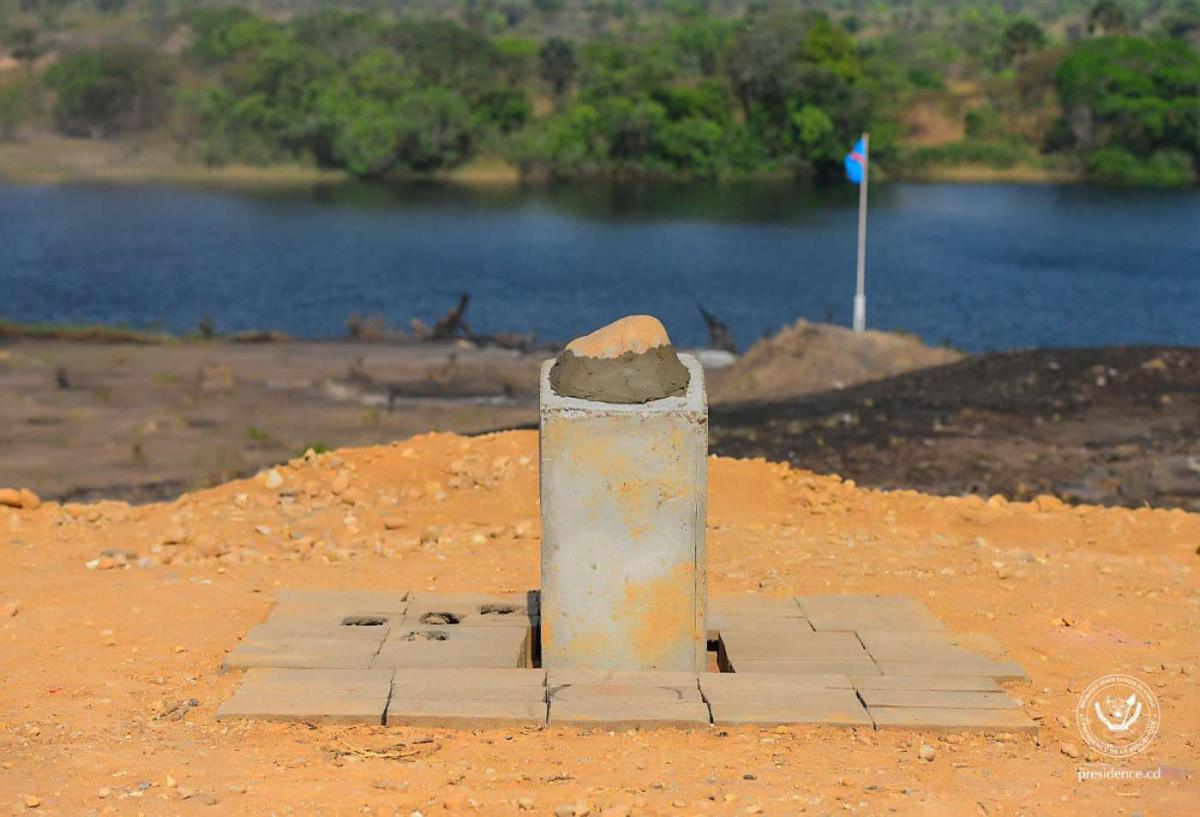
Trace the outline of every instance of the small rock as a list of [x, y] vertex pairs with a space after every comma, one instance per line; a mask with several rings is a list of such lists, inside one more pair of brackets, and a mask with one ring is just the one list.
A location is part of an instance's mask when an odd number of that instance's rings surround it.
[[616, 805], [600, 812], [600, 817], [630, 817], [631, 813], [631, 808], [627, 805]]
[[521, 810], [530, 811], [535, 808], [535, 801], [529, 797], [522, 797], [516, 802]]
[[108, 787], [101, 787], [97, 792], [97, 797], [100, 799], [104, 799], [108, 798], [111, 794], [111, 789]]
[[27, 808], [38, 808], [41, 803], [40, 798], [34, 795], [25, 795], [23, 799]]
[[267, 489], [272, 490], [279, 488], [283, 485], [284, 480], [281, 474], [276, 469], [272, 469], [268, 471], [264, 480], [264, 484]]
[[0, 488], [0, 506], [5, 506], [14, 508], [18, 508], [22, 507], [22, 500], [19, 490], [8, 488]]
[[0, 605], [0, 618], [15, 617], [20, 610], [21, 606], [19, 601], [13, 600]]
[[1060, 744], [1060, 749], [1061, 753], [1071, 758], [1079, 758], [1082, 754], [1078, 746], [1072, 743], [1066, 742]]
[[556, 807], [554, 811], [555, 817], [576, 817], [577, 812], [576, 812], [574, 804], [563, 804]]
[[335, 494], [339, 495], [348, 489], [350, 484], [350, 475], [348, 471], [342, 470], [335, 477], [331, 485], [331, 491]]
[[388, 530], [394, 530], [402, 528], [405, 526], [405, 521], [403, 518], [395, 516], [384, 517], [382, 521], [384, 528]]
[[922, 744], [919, 750], [919, 755], [921, 759], [927, 762], [932, 762], [936, 757], [937, 752], [934, 746], [926, 744]]
[[41, 500], [37, 494], [26, 488], [22, 488], [19, 493], [22, 507], [26, 510], [37, 510], [42, 504]]

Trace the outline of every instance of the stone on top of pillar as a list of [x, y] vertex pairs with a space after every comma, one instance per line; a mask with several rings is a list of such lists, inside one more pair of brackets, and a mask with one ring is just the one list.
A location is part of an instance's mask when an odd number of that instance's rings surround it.
[[634, 315], [620, 319], [569, 343], [555, 361], [550, 373], [550, 384], [557, 395], [608, 403], [635, 404], [686, 394], [690, 378], [688, 370], [680, 360], [662, 323], [652, 316]]

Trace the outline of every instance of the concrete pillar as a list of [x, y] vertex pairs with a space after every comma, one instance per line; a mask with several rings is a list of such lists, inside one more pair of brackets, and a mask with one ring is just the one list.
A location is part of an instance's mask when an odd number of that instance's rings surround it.
[[704, 671], [706, 656], [705, 610], [707, 595], [705, 548], [707, 473], [707, 410], [702, 368], [692, 356], [679, 355], [691, 376], [685, 395], [636, 404], [616, 404], [559, 396], [550, 386], [549, 373], [554, 361], [547, 361], [542, 367], [540, 403], [540, 461], [542, 532], [541, 595], [541, 650], [543, 666], [619, 669]]

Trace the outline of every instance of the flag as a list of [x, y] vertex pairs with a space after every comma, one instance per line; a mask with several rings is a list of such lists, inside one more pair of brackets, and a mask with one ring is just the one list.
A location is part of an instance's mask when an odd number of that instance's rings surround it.
[[867, 160], [867, 148], [864, 139], [860, 138], [855, 144], [850, 153], [846, 155], [844, 161], [847, 177], [852, 183], [861, 184], [865, 175]]

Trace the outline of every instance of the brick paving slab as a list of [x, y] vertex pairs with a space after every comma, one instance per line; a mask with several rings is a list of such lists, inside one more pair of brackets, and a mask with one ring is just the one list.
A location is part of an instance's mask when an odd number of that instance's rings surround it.
[[707, 704], [692, 702], [666, 704], [656, 701], [630, 700], [551, 700], [549, 712], [549, 725], [592, 727], [616, 730], [635, 728], [665, 727], [686, 728], [706, 728], [710, 723], [710, 712]]
[[1014, 661], [998, 661], [982, 656], [974, 656], [949, 659], [894, 661], [877, 661], [880, 673], [885, 675], [926, 676], [947, 676], [960, 675], [992, 678], [997, 681], [1028, 680], [1023, 668]]
[[949, 633], [925, 606], [912, 598], [884, 595], [818, 595], [789, 598], [750, 596], [711, 599], [707, 623], [724, 673], [650, 672], [595, 669], [526, 669], [537, 650], [538, 600], [537, 594], [453, 594], [364, 591], [281, 591], [275, 609], [226, 656], [225, 667], [248, 669], [240, 687], [218, 712], [220, 718], [242, 717], [334, 723], [397, 723], [478, 728], [558, 724], [603, 728], [737, 724], [829, 723], [856, 726], [945, 730], [1035, 731], [1037, 726], [995, 682], [1027, 677], [991, 635]]
[[350, 626], [342, 624], [343, 619], [357, 620], [361, 617], [349, 617], [338, 615], [330, 615], [317, 617], [286, 615], [273, 617], [251, 629], [246, 638], [260, 641], [285, 639], [289, 637], [296, 637], [357, 640], [356, 639], [381, 641], [389, 633], [390, 625], [384, 618], [371, 618], [370, 621], [384, 621], [385, 623], [374, 626]]
[[735, 614], [715, 613], [709, 612], [706, 619], [707, 633], [707, 640], [716, 641], [722, 632], [743, 631], [758, 631], [769, 629], [777, 632], [786, 631], [809, 633], [813, 631], [807, 619], [795, 617], [770, 617]]
[[802, 618], [803, 615], [794, 597], [781, 597], [747, 595], [743, 596], [719, 596], [710, 598], [707, 609], [709, 615], [745, 616], [760, 618], [765, 617]]
[[1020, 704], [1004, 692], [984, 692], [929, 690], [860, 690], [859, 694], [864, 703], [869, 707], [938, 708], [967, 709], [1021, 709]]
[[478, 685], [490, 687], [545, 687], [547, 674], [545, 669], [521, 668], [401, 668], [394, 671], [393, 680], [394, 684], [440, 684], [450, 686]]
[[862, 660], [870, 658], [857, 636], [851, 632], [806, 632], [795, 630], [778, 630], [769, 629], [760, 631], [723, 631], [721, 637], [721, 651], [732, 659], [743, 658], [757, 659], [770, 658], [774, 659], [843, 660], [849, 659]]
[[276, 611], [300, 612], [311, 611], [326, 613], [368, 613], [402, 615], [406, 613], [410, 594], [406, 591], [367, 591], [359, 590], [343, 591], [321, 590], [280, 590], [276, 596]]
[[960, 732], [965, 731], [1006, 732], [1037, 732], [1037, 723], [1018, 710], [933, 708], [868, 707], [869, 712], [877, 728], [899, 728], [932, 731]]
[[654, 686], [642, 684], [633, 685], [625, 684], [578, 684], [550, 687], [550, 703], [561, 701], [634, 701], [651, 703], [655, 702], [668, 706], [680, 703], [703, 703], [698, 687], [694, 683], [690, 686]]
[[478, 593], [474, 592], [444, 593], [431, 591], [409, 593], [408, 598], [410, 602], [418, 606], [426, 605], [431, 606], [447, 605], [454, 606], [478, 606], [490, 604], [505, 604], [519, 607], [531, 613], [538, 613], [540, 593], [535, 591], [507, 593]]
[[427, 594], [414, 594], [408, 603], [408, 623], [437, 625], [452, 624], [480, 626], [528, 626], [538, 620], [538, 604], [536, 595], [520, 594], [489, 595], [485, 594]]
[[394, 671], [370, 669], [316, 669], [264, 668], [247, 669], [237, 693], [274, 694], [282, 696], [316, 696], [320, 695], [350, 698], [387, 698], [390, 693]]
[[517, 668], [523, 666], [527, 660], [527, 640], [524, 636], [517, 638], [518, 632], [512, 636], [493, 639], [452, 639], [444, 641], [389, 641], [383, 644], [371, 665], [376, 668], [398, 669], [405, 667], [440, 667]]
[[305, 638], [301, 637], [286, 637], [281, 639], [249, 640], [241, 642], [227, 656], [223, 664], [223, 668], [279, 667], [308, 669], [345, 668], [349, 669], [370, 667], [383, 640]]
[[554, 687], [572, 684], [615, 684], [684, 687], [696, 687], [698, 674], [679, 671], [644, 671], [577, 668], [552, 668], [547, 671], [547, 686]]
[[460, 728], [505, 728], [546, 725], [547, 705], [544, 701], [512, 700], [406, 700], [393, 697], [388, 703], [384, 723], [389, 726], [403, 725]]
[[715, 725], [751, 724], [765, 726], [785, 724], [829, 724], [872, 727], [872, 721], [867, 711], [852, 690], [836, 689], [824, 689], [802, 692], [778, 690], [748, 689], [737, 689], [730, 687], [706, 695]]
[[858, 637], [870, 653], [874, 653], [876, 649], [891, 649], [903, 646], [934, 645], [946, 645], [960, 647], [985, 654], [990, 657], [1003, 658], [1008, 657], [1004, 648], [993, 636], [975, 633], [956, 633], [948, 631], [897, 631], [857, 630]]
[[248, 719], [274, 721], [299, 721], [312, 723], [338, 725], [351, 724], [381, 724], [388, 699], [365, 699], [326, 697], [311, 697], [281, 698], [275, 695], [263, 696], [235, 695], [221, 706], [215, 716], [217, 720], [236, 719]]
[[392, 684], [392, 698], [399, 700], [476, 700], [546, 702], [547, 694], [544, 670], [495, 668], [422, 668], [422, 669], [397, 669]]
[[507, 641], [524, 639], [528, 637], [529, 628], [507, 627], [498, 634], [495, 627], [456, 625], [427, 625], [406, 621], [392, 626], [384, 640], [384, 644], [404, 642], [439, 641], [455, 641], [476, 640], [489, 641], [500, 639]]
[[1006, 656], [994, 657], [951, 644], [917, 643], [880, 644], [876, 643], [873, 649], [869, 650], [870, 654], [877, 662], [908, 661], [920, 661], [929, 663], [956, 662], [976, 663], [981, 662], [1000, 662], [1008, 660]]
[[842, 660], [780, 659], [739, 659], [730, 669], [737, 673], [761, 673], [803, 675], [857, 675], [862, 676], [881, 673], [879, 667], [869, 659], [860, 660], [848, 659]]
[[759, 632], [790, 636], [794, 634], [809, 635], [813, 633], [813, 629], [807, 619], [798, 617], [791, 618], [754, 616], [710, 613], [707, 618], [708, 627], [723, 632]]
[[992, 678], [967, 676], [948, 676], [944, 677], [913, 675], [872, 675], [866, 676], [850, 677], [854, 687], [859, 690], [912, 690], [1002, 692], [1001, 688]]
[[851, 595], [813, 595], [797, 597], [797, 602], [806, 617], [816, 631], [898, 630], [905, 631], [939, 631], [945, 629], [941, 621], [919, 601], [901, 596], [864, 594]]
[[806, 674], [740, 673], [704, 673], [699, 676], [700, 692], [706, 696], [709, 691], [731, 688], [737, 689], [770, 691], [777, 690], [804, 692], [825, 689], [853, 689], [849, 676], [836, 674], [821, 675], [815, 674]]

